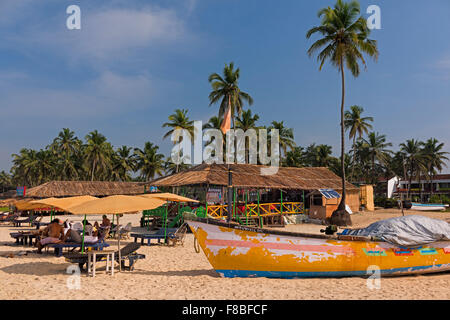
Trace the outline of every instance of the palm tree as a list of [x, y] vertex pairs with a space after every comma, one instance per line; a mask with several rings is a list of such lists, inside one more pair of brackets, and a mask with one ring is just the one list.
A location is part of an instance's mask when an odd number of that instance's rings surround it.
[[95, 179], [97, 174], [98, 179], [102, 173], [111, 168], [112, 147], [111, 146], [104, 135], [100, 134], [96, 129], [85, 136], [86, 142], [86, 146], [84, 152], [86, 164], [89, 169], [91, 176], [91, 182]]
[[[368, 134], [370, 128], [371, 130], [373, 126], [367, 122], [373, 122], [373, 117], [360, 117], [364, 110], [361, 106], [354, 105], [350, 107], [350, 111], [347, 110], [344, 115], [345, 120], [344, 121], [345, 130], [349, 130], [349, 139], [353, 141], [352, 146], [353, 152], [355, 149], [355, 145], [357, 137], [361, 139], [364, 134]], [[353, 164], [351, 170], [350, 179], [354, 179], [354, 159], [352, 159]]]
[[441, 172], [444, 166], [446, 167], [445, 161], [449, 159], [445, 156], [450, 153], [442, 151], [443, 147], [444, 147], [444, 143], [440, 143], [437, 139], [433, 138], [429, 138], [424, 144], [422, 151], [424, 155], [426, 166], [426, 173], [429, 179], [430, 191], [433, 195], [433, 190], [432, 181], [435, 175], [439, 172]]
[[240, 116], [242, 114], [244, 101], [248, 103], [251, 107], [253, 103], [253, 98], [247, 93], [240, 90], [238, 83], [240, 75], [240, 69], [238, 68], [234, 71], [234, 64], [232, 61], [229, 65], [225, 65], [223, 72], [223, 77], [216, 73], [211, 74], [208, 79], [211, 84], [213, 91], [209, 94], [210, 106], [220, 101], [220, 104], [218, 118], [222, 120], [228, 106], [231, 108], [231, 118], [234, 128], [234, 120], [236, 115]]
[[301, 146], [296, 146], [291, 150], [287, 152], [285, 162], [285, 166], [290, 167], [304, 167], [305, 165], [305, 155], [304, 150]]
[[320, 144], [322, 145], [317, 145], [314, 143], [307, 147], [306, 151], [304, 156], [306, 165], [312, 167], [328, 167], [332, 160], [332, 147], [328, 145]]
[[376, 168], [376, 161], [380, 164], [386, 164], [388, 159], [388, 155], [393, 152], [387, 148], [392, 146], [392, 143], [386, 141], [386, 137], [387, 136], [372, 132], [368, 134], [367, 139], [363, 139], [364, 146], [366, 149], [367, 155], [371, 162], [371, 168], [372, 174], [371, 176], [373, 184], [376, 184], [377, 179]]
[[424, 158], [424, 155], [421, 148], [424, 144], [423, 142], [415, 139], [410, 139], [405, 142], [400, 144], [400, 150], [403, 154], [405, 162], [406, 170], [407, 178], [409, 182], [407, 196], [409, 199], [410, 194], [412, 178], [418, 175], [420, 180], [420, 173]]
[[[252, 115], [252, 113], [250, 109], [246, 110], [248, 111], [243, 111], [241, 115], [241, 116], [236, 119], [235, 127], [239, 129], [242, 129], [245, 133], [247, 130], [254, 129], [258, 129], [258, 126], [256, 124], [259, 119], [259, 115], [257, 114]], [[250, 148], [248, 139], [246, 139], [244, 149], [245, 147], [245, 159], [246, 163], [250, 163], [249, 154], [249, 148]]]
[[[173, 114], [168, 117], [169, 121], [163, 124], [162, 127], [167, 127], [172, 128], [164, 135], [164, 139], [172, 135], [175, 130], [187, 130], [189, 133], [192, 141], [194, 134], [194, 121], [191, 121], [187, 115], [188, 110], [182, 109], [176, 109], [174, 114]], [[179, 164], [176, 164], [176, 172], [178, 172]]]
[[366, 20], [360, 15], [360, 4], [356, 1], [352, 1], [346, 4], [343, 0], [338, 0], [333, 9], [330, 7], [322, 9], [318, 12], [318, 16], [321, 17], [321, 25], [313, 28], [308, 31], [306, 37], [309, 39], [314, 33], [320, 33], [323, 37], [315, 42], [308, 50], [308, 55], [311, 56], [323, 47], [325, 48], [318, 54], [317, 58], [320, 63], [320, 71], [327, 60], [329, 60], [333, 66], [337, 67], [341, 74], [342, 95], [341, 102], [341, 150], [342, 196], [338, 211], [345, 211], [346, 192], [345, 185], [345, 161], [344, 157], [345, 153], [344, 122], [345, 88], [345, 77], [344, 70], [346, 66], [355, 78], [360, 74], [359, 60], [366, 67], [363, 52], [377, 60], [378, 55], [377, 42], [368, 38], [370, 31], [367, 26]]
[[12, 180], [12, 176], [4, 171], [1, 171], [0, 174], [0, 186], [2, 190], [2, 193], [12, 188], [13, 185]]
[[37, 181], [37, 171], [36, 169], [38, 165], [37, 151], [30, 149], [22, 148], [18, 154], [13, 154], [13, 165], [12, 170], [16, 179], [18, 184], [30, 186], [35, 186]]
[[76, 137], [74, 132], [67, 128], [63, 128], [63, 129], [54, 140], [50, 147], [52, 151], [58, 159], [58, 164], [57, 175], [58, 179], [67, 180], [73, 180], [79, 178], [79, 173], [80, 167], [78, 164], [77, 157], [79, 154], [82, 142]]
[[60, 154], [64, 154], [68, 156], [74, 154], [78, 151], [80, 144], [81, 146], [81, 141], [76, 137], [74, 132], [67, 128], [63, 128], [62, 130], [54, 140], [52, 146], [52, 148]]
[[164, 167], [164, 155], [158, 153], [159, 147], [150, 142], [146, 142], [143, 150], [135, 147], [134, 151], [136, 163], [136, 170], [141, 171], [141, 178], [145, 181], [149, 181], [157, 175], [161, 175], [163, 171]]
[[118, 148], [115, 153], [113, 157], [112, 170], [111, 175], [113, 180], [124, 181], [130, 181], [131, 177], [129, 173], [133, 171], [135, 166], [135, 161], [131, 153], [132, 147], [123, 146]]
[[283, 152], [284, 157], [286, 156], [288, 148], [292, 150], [296, 145], [294, 139], [294, 135], [293, 130], [292, 128], [288, 128], [284, 126], [284, 121], [279, 122], [275, 121], [272, 121], [271, 126], [269, 126], [268, 131], [272, 129], [277, 129], [279, 133], [279, 139], [280, 147]]

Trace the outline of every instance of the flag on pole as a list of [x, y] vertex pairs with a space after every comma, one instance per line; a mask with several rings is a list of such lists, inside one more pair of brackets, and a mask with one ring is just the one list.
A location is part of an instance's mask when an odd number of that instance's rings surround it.
[[221, 130], [223, 134], [226, 134], [231, 128], [231, 106], [229, 105], [226, 112], [225, 113], [224, 118], [220, 127]]

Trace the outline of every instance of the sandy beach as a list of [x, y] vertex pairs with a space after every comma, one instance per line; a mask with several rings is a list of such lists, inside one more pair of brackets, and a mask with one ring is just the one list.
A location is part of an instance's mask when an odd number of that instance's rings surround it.
[[[390, 278], [381, 278], [381, 289], [369, 289], [365, 278], [301, 279], [233, 278], [234, 279], [221, 278], [212, 268], [202, 251], [198, 254], [194, 251], [192, 234], [187, 234], [184, 246], [168, 247], [159, 245], [143, 246], [137, 251], [146, 255], [146, 259], [137, 261], [135, 271], [117, 273], [112, 277], [104, 273], [104, 263], [100, 263], [100, 270], [94, 279], [81, 273], [79, 289], [68, 289], [67, 282], [73, 277], [65, 272], [70, 264], [62, 257], [58, 258], [51, 253], [39, 255], [33, 252], [35, 248], [14, 245], [9, 233], [18, 230], [26, 230], [31, 228], [27, 227], [18, 228], [3, 224], [0, 228], [0, 299], [6, 300], [21, 299], [149, 299], [249, 299], [253, 300], [304, 299], [322, 300], [365, 299], [450, 299], [450, 273]], [[391, 209], [351, 215], [355, 227], [364, 227], [375, 221], [401, 215], [400, 211]], [[285, 231], [319, 232], [323, 226], [308, 224], [286, 226]], [[418, 214], [450, 221], [450, 213], [428, 213], [407, 211], [406, 214]], [[123, 216], [121, 222], [126, 223], [130, 221], [135, 226], [139, 225], [140, 214]], [[75, 216], [67, 216], [71, 220], [76, 221], [82, 218]], [[88, 219], [92, 221], [101, 220], [99, 216]], [[114, 240], [107, 240], [113, 246], [118, 244]], [[17, 254], [24, 251], [28, 254], [19, 256]], [[15, 257], [4, 257], [11, 252]], [[124, 244], [132, 240], [123, 240]], [[60, 216], [64, 221], [66, 216]]]

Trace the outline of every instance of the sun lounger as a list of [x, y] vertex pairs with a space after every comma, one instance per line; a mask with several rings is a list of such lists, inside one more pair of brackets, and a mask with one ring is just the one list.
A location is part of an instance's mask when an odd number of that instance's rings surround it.
[[16, 240], [16, 244], [21, 245], [26, 245], [33, 246], [33, 239], [36, 239], [38, 235], [27, 232], [28, 233], [15, 232], [17, 233], [10, 233], [10, 235], [12, 238]]
[[168, 245], [172, 245], [175, 246], [178, 244], [184, 245], [184, 241], [185, 235], [187, 231], [188, 225], [185, 223], [183, 223], [174, 233], [170, 233], [168, 237]]
[[12, 222], [17, 219], [18, 216], [16, 215], [11, 215], [9, 216], [4, 219], [0, 220], [0, 223], [8, 223]]
[[120, 236], [121, 239], [125, 238], [129, 238], [129, 233], [130, 233], [132, 229], [132, 225], [133, 224], [129, 223], [124, 227], [120, 226], [116, 226], [112, 231], [114, 239], [116, 236]]
[[22, 223], [29, 223], [31, 226], [33, 223], [37, 218], [38, 217], [27, 217], [29, 218], [20, 219], [16, 219], [12, 221], [14, 226], [17, 227], [21, 227]]
[[[134, 238], [134, 242], [137, 243], [137, 239], [140, 238], [141, 240], [141, 245], [144, 245], [144, 240], [147, 240], [147, 245], [151, 245], [151, 239], [156, 239], [160, 244], [161, 239], [164, 240], [165, 236], [165, 232], [164, 228], [160, 228], [156, 233], [149, 233], [143, 234], [133, 233], [130, 235]], [[171, 235], [176, 232], [177, 228], [167, 228], [166, 237], [167, 238]]]
[[[121, 262], [122, 269], [132, 271], [137, 260], [145, 258], [145, 255], [136, 253], [136, 252], [142, 245], [135, 243], [128, 243], [126, 246], [120, 249], [121, 257]], [[68, 253], [64, 255], [67, 262], [77, 263], [82, 271], [84, 266], [88, 262], [88, 258], [87, 254], [79, 253]], [[118, 251], [116, 251], [115, 256], [115, 261], [119, 263], [119, 258]], [[97, 256], [97, 261], [101, 261], [105, 258], [101, 256]], [[128, 267], [125, 263], [126, 260], [128, 260]]]
[[[61, 257], [63, 253], [63, 249], [66, 248], [71, 248], [73, 249], [82, 247], [82, 244], [80, 243], [64, 242], [66, 243], [55, 243], [46, 245], [46, 247], [53, 248], [54, 248], [54, 252], [57, 257]], [[103, 250], [103, 248], [111, 246], [108, 243], [104, 242], [98, 242], [96, 243], [85, 243], [84, 246], [86, 248], [90, 248], [96, 250]]]

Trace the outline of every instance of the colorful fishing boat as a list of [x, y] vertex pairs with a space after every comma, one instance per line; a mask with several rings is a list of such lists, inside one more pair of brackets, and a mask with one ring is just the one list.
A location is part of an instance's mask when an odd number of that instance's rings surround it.
[[410, 207], [411, 210], [426, 211], [445, 211], [448, 206], [449, 205], [441, 204], [430, 204], [414, 203], [413, 201], [411, 208]]
[[242, 226], [211, 219], [199, 219], [187, 221], [199, 244], [213, 268], [223, 277], [258, 277], [281, 278], [328, 277], [367, 276], [369, 270], [379, 270], [381, 275], [398, 275], [442, 272], [450, 270], [450, 241], [442, 241], [414, 248], [400, 247], [392, 244], [367, 237], [342, 235], [306, 234], [264, 229]]

